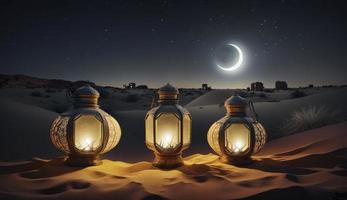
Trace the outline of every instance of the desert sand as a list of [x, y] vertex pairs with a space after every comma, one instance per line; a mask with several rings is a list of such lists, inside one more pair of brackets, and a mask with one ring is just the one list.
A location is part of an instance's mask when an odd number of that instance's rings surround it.
[[[118, 120], [122, 129], [122, 135], [119, 145], [103, 156], [103, 165], [85, 168], [73, 168], [64, 166], [62, 162], [62, 153], [55, 149], [50, 140], [49, 133], [50, 124], [59, 114], [71, 107], [71, 99], [67, 98], [65, 88], [34, 87], [26, 89], [26, 81], [23, 86], [5, 87], [0, 89], [1, 131], [0, 149], [2, 153], [0, 157], [0, 199], [242, 199], [347, 199], [346, 165], [347, 133], [347, 89], [342, 87], [302, 89], [307, 95], [296, 99], [289, 96], [293, 90], [264, 92], [265, 97], [261, 97], [262, 92], [252, 97], [260, 121], [267, 130], [269, 140], [264, 149], [254, 156], [255, 162], [250, 165], [241, 167], [221, 163], [208, 145], [206, 137], [207, 131], [211, 124], [226, 114], [223, 102], [236, 90], [213, 90], [209, 92], [196, 89], [182, 89], [181, 102], [192, 114], [193, 121], [191, 146], [183, 152], [185, 163], [183, 167], [167, 171], [156, 169], [150, 163], [154, 155], [144, 144], [144, 117], [152, 102], [154, 90], [148, 89], [134, 89], [128, 90], [113, 88], [100, 88], [103, 92], [99, 106]], [[294, 112], [305, 109], [305, 123], [310, 125], [303, 131], [286, 132], [283, 128], [287, 124], [294, 125], [298, 122], [290, 119]], [[308, 108], [316, 108], [312, 114]]]
[[221, 163], [215, 154], [195, 154], [184, 158], [185, 166], [172, 170], [160, 170], [153, 167], [150, 162], [127, 163], [120, 161], [103, 160], [103, 165], [82, 168], [76, 168], [64, 166], [61, 158], [46, 160], [35, 158], [28, 161], [14, 162], [1, 162], [0, 167], [0, 199], [7, 199], [215, 199], [238, 199], [242, 198], [253, 199], [347, 199], [347, 194], [347, 122], [324, 127], [288, 136], [269, 142], [262, 151], [255, 156], [252, 164], [245, 166], [237, 166]]

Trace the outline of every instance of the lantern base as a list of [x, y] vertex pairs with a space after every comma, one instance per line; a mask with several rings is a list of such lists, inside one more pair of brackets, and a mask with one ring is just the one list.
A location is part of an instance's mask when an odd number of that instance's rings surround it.
[[158, 168], [167, 169], [176, 168], [181, 166], [185, 163], [183, 163], [182, 155], [181, 153], [173, 155], [166, 155], [155, 153], [155, 158], [152, 164], [156, 167]]
[[69, 155], [65, 160], [65, 162], [64, 163], [69, 166], [79, 167], [83, 167], [99, 165], [102, 164], [102, 161], [101, 161], [99, 156], [75, 156]]
[[227, 157], [223, 157], [223, 156], [219, 158], [221, 162], [234, 165], [237, 166], [243, 166], [248, 165], [252, 163], [253, 163], [253, 159], [250, 157], [231, 157], [233, 158]]

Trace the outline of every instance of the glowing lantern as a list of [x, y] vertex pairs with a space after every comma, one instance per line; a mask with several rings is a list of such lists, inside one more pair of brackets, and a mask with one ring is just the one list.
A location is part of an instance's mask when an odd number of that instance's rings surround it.
[[[259, 151], [265, 144], [267, 135], [263, 126], [255, 119], [246, 115], [246, 109], [249, 104], [247, 100], [237, 95], [231, 97], [225, 101], [225, 107], [227, 111], [226, 115], [211, 126], [208, 132], [208, 143], [212, 148], [220, 157], [223, 162], [238, 164], [244, 164], [251, 161], [251, 155]], [[256, 115], [253, 108], [253, 104], [250, 104], [251, 111]]]
[[98, 104], [99, 92], [89, 86], [85, 86], [76, 90], [74, 94], [74, 108], [62, 114], [52, 122], [50, 133], [51, 139], [55, 147], [62, 151], [67, 155], [66, 164], [74, 166], [83, 166], [96, 165], [101, 163], [99, 155], [107, 152], [114, 148], [119, 142], [121, 135], [121, 130], [117, 121], [111, 116], [99, 108]]
[[190, 114], [186, 109], [177, 104], [178, 100], [178, 95], [179, 93], [177, 89], [169, 84], [167, 84], [158, 90], [160, 106], [151, 109], [147, 114], [145, 118], [146, 146], [154, 152], [155, 156], [153, 163], [154, 166], [162, 168], [174, 168], [183, 165], [182, 156], [182, 151], [189, 147], [191, 140], [191, 122], [192, 122]]

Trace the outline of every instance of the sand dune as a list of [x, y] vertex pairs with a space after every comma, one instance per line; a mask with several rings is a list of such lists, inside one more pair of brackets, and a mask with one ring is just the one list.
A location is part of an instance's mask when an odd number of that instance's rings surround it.
[[204, 106], [209, 105], [220, 104], [222, 103], [228, 98], [232, 95], [234, 94], [234, 90], [230, 90], [224, 89], [226, 90], [214, 90], [207, 93], [195, 99], [186, 105], [186, 107]]
[[[213, 90], [195, 99], [186, 105], [186, 107], [193, 107], [213, 105], [223, 105], [225, 100], [236, 93], [234, 92], [241, 92], [233, 89], [220, 89], [218, 90]], [[252, 98], [252, 102], [277, 102], [285, 100], [292, 100], [291, 94], [294, 90], [276, 90], [273, 92], [264, 92], [258, 91], [254, 92], [254, 96]], [[300, 91], [303, 91], [308, 97], [312, 95], [321, 94], [325, 96], [331, 95], [331, 93], [343, 93], [347, 90], [344, 88], [307, 88], [305, 89], [300, 89]], [[243, 93], [247, 94], [244, 90]]]
[[0, 199], [140, 199], [237, 199], [241, 198], [258, 199], [347, 199], [347, 141], [347, 122], [335, 125], [328, 126], [275, 140], [268, 143], [263, 150], [254, 157], [255, 162], [247, 166], [241, 167], [221, 163], [215, 154], [195, 154], [185, 158], [185, 166], [172, 170], [160, 170], [155, 168], [148, 162], [128, 163], [117, 161], [103, 160], [103, 165], [84, 168], [73, 168], [64, 166], [61, 159], [49, 160], [35, 159], [19, 162], [4, 162], [0, 164]]
[[1, 99], [0, 104], [1, 116], [0, 114], [1, 128], [1, 136], [0, 149], [2, 153], [1, 156], [1, 160], [13, 160], [21, 158], [28, 158], [39, 155], [42, 156], [50, 156], [59, 155], [59, 152], [50, 143], [49, 131], [51, 123], [59, 114], [38, 107]]

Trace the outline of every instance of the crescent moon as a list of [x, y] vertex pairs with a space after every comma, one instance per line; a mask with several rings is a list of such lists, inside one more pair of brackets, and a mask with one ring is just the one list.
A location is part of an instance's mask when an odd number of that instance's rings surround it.
[[240, 67], [242, 65], [243, 59], [243, 53], [242, 51], [237, 45], [233, 44], [227, 44], [231, 46], [232, 46], [237, 50], [239, 55], [238, 60], [233, 66], [228, 67], [224, 67], [218, 64], [216, 64], [217, 66], [223, 70], [228, 71], [233, 71]]

